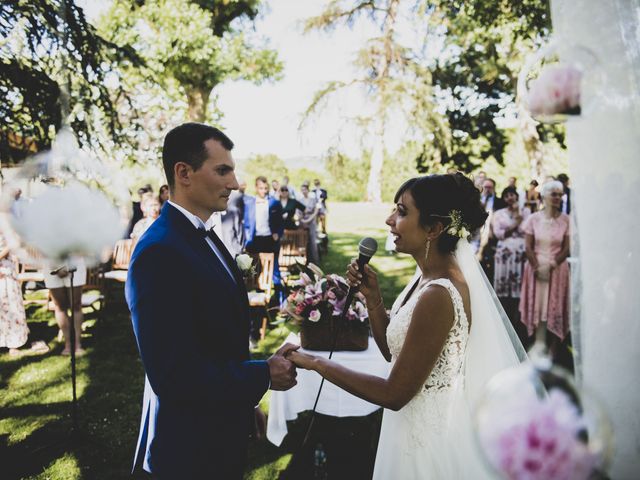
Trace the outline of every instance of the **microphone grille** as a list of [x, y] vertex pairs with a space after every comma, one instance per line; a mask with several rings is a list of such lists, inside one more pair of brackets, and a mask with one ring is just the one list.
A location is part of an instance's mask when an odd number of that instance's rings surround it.
[[359, 243], [359, 253], [367, 257], [372, 257], [376, 252], [378, 248], [378, 244], [376, 240], [370, 237], [364, 237]]

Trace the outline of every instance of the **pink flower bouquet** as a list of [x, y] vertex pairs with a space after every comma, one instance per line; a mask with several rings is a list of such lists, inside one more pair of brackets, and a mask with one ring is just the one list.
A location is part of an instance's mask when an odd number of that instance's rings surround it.
[[495, 415], [484, 429], [479, 432], [479, 440], [490, 463], [508, 479], [545, 480], [587, 480], [598, 466], [601, 460], [589, 447], [586, 434], [587, 430], [586, 422], [581, 413], [565, 392], [558, 389], [551, 389], [546, 397], [541, 398], [521, 392], [522, 396], [518, 400], [502, 405], [499, 416]]
[[528, 102], [529, 110], [533, 116], [549, 116], [561, 114], [570, 115], [579, 115], [581, 111], [580, 101], [582, 73], [578, 68], [569, 65], [555, 64], [542, 69], [539, 77], [531, 82]]
[[286, 322], [290, 322], [300, 327], [302, 347], [312, 350], [331, 350], [335, 335], [338, 335], [337, 350], [365, 350], [368, 345], [368, 315], [365, 298], [358, 292], [343, 321], [340, 316], [344, 308], [349, 287], [345, 279], [339, 275], [333, 274], [325, 275], [316, 265], [310, 264], [301, 274], [281, 308], [281, 318]]

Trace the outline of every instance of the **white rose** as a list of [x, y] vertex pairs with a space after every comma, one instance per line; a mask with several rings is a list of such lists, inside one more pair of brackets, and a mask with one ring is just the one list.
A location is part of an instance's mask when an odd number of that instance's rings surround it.
[[239, 269], [244, 272], [250, 270], [253, 264], [253, 260], [252, 257], [246, 254], [241, 254], [236, 257], [236, 262]]
[[312, 310], [309, 315], [309, 321], [313, 322], [317, 322], [319, 321], [321, 317], [321, 312], [320, 314], [319, 310], [315, 309], [316, 310]]

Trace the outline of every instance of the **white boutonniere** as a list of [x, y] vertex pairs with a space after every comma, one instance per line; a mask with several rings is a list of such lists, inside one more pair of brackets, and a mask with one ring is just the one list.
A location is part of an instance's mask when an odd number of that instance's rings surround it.
[[236, 257], [236, 263], [243, 276], [249, 276], [254, 274], [255, 270], [253, 266], [253, 260], [251, 256], [246, 254], [241, 254]]

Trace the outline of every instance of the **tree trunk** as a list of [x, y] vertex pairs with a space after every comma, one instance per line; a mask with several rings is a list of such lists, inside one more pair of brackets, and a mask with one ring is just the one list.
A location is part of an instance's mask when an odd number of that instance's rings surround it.
[[189, 121], [202, 123], [206, 121], [208, 103], [211, 90], [203, 88], [193, 87], [186, 90], [188, 102], [188, 110], [187, 115]]
[[375, 132], [370, 162], [370, 168], [366, 194], [366, 201], [376, 203], [381, 203], [382, 199], [381, 195], [382, 185], [382, 173], [384, 157], [384, 152], [385, 148], [384, 143], [384, 121], [379, 121]]
[[544, 180], [545, 169], [544, 166], [544, 145], [540, 138], [536, 128], [536, 122], [524, 108], [519, 107], [519, 127], [523, 140], [525, 150], [529, 159], [531, 178], [535, 178], [540, 180]]

